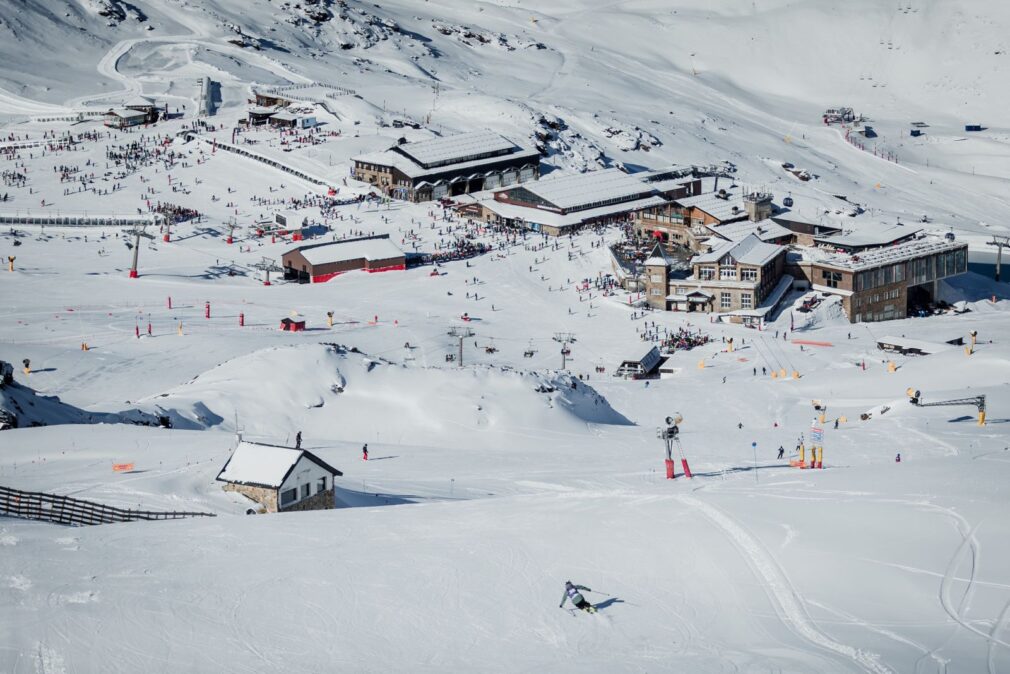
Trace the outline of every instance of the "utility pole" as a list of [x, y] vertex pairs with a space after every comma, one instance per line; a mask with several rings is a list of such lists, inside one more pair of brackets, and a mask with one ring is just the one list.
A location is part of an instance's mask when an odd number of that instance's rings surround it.
[[144, 226], [137, 226], [132, 229], [127, 231], [126, 234], [134, 234], [134, 243], [131, 270], [129, 272], [129, 278], [138, 278], [138, 264], [140, 241], [142, 237], [152, 240], [156, 237], [147, 232]]
[[997, 247], [997, 254], [995, 270], [995, 281], [1000, 281], [1001, 271], [1001, 263], [1002, 251], [1004, 246], [1010, 246], [1010, 236], [1004, 235], [993, 235], [993, 241], [987, 243], [987, 245], [993, 245]]
[[562, 360], [561, 371], [566, 370], [567, 364], [567, 357], [571, 354], [569, 344], [575, 342], [577, 337], [572, 333], [557, 332], [553, 337], [554, 341], [558, 342], [562, 344], [561, 352]]
[[474, 336], [475, 332], [470, 327], [450, 326], [448, 333], [451, 337], [458, 338], [458, 358], [459, 366], [463, 367], [463, 339]]

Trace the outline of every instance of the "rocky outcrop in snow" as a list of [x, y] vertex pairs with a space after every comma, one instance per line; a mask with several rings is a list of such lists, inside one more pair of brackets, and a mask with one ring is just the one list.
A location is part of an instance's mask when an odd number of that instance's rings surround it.
[[453, 38], [460, 43], [472, 47], [488, 46], [508, 51], [515, 51], [519, 49], [546, 49], [545, 45], [541, 42], [517, 35], [500, 32], [489, 31], [474, 27], [442, 21], [432, 21], [432, 27], [438, 32], [445, 36]]
[[531, 140], [544, 157], [551, 159], [553, 164], [561, 168], [581, 172], [607, 167], [610, 163], [603, 151], [596, 143], [570, 128], [562, 117], [526, 108], [529, 113], [533, 129]]

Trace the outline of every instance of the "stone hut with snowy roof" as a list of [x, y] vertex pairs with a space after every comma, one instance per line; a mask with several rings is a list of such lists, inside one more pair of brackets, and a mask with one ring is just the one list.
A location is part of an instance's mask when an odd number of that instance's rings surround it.
[[322, 509], [333, 509], [336, 504], [333, 479], [343, 474], [307, 450], [241, 441], [218, 475], [216, 479], [225, 483], [224, 489], [241, 493], [262, 506], [268, 513], [279, 512]]

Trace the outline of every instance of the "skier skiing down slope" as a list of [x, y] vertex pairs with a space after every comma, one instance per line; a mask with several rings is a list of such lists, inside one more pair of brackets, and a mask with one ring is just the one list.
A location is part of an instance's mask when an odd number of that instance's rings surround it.
[[589, 613], [593, 613], [597, 611], [583, 596], [579, 591], [593, 592], [590, 588], [583, 586], [573, 584], [570, 580], [565, 582], [565, 592], [561, 603], [559, 607], [564, 608], [565, 601], [570, 600], [577, 609], [583, 610]]

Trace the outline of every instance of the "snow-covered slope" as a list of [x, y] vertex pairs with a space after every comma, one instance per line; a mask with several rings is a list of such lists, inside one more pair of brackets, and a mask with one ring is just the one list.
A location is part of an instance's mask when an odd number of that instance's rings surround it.
[[[458, 446], [492, 446], [515, 442], [508, 434], [521, 429], [527, 433], [584, 431], [587, 424], [630, 424], [590, 387], [569, 374], [524, 373], [510, 368], [483, 367], [474, 369], [413, 368], [370, 357], [333, 344], [269, 349], [233, 359], [173, 390], [138, 402], [139, 407], [170, 418], [176, 428], [240, 430], [251, 436], [269, 438], [281, 428], [300, 428], [309, 437], [326, 437], [335, 440], [367, 440], [376, 436], [419, 444]], [[375, 410], [383, 410], [377, 420]]]
[[[1008, 285], [971, 273], [941, 286], [965, 313], [848, 325], [833, 298], [809, 313], [781, 311], [759, 332], [697, 314], [642, 312], [638, 294], [576, 291], [612, 270], [605, 246], [620, 236], [615, 229], [546, 242], [531, 234], [513, 241], [449, 217], [430, 204], [352, 202], [324, 213], [315, 201], [328, 187], [225, 150], [230, 142], [331, 185], [341, 198], [368, 194], [348, 173], [351, 156], [409, 140], [486, 127], [542, 148], [547, 171], [719, 164], [732, 182], [794, 196], [799, 215], [852, 226], [898, 218], [969, 241], [975, 257], [1010, 218], [1007, 110], [1007, 5], [970, 0], [698, 2], [654, 0], [529, 3], [392, 0], [13, 0], [0, 5], [0, 165], [5, 212], [132, 214], [150, 201], [196, 207], [202, 216], [140, 245], [139, 279], [128, 278], [133, 242], [115, 226], [0, 231], [0, 255], [16, 258], [13, 272], [0, 272], [0, 358], [37, 367], [0, 395], [52, 426], [0, 432], [0, 486], [67, 494], [117, 506], [214, 512], [218, 518], [67, 530], [40, 523], [0, 519], [0, 670], [57, 672], [300, 671], [400, 672], [999, 672], [1010, 666], [1010, 507]], [[433, 253], [464, 237], [491, 245], [494, 252], [465, 262], [381, 274], [349, 273], [322, 284], [262, 283], [262, 266], [295, 244], [253, 234], [250, 225], [281, 207], [324, 223], [335, 236], [386, 233], [403, 248]], [[249, 501], [215, 481], [237, 437], [289, 445], [301, 430], [304, 447], [339, 469], [340, 510], [246, 517]], [[231, 135], [254, 88], [330, 84], [311, 106], [323, 125], [310, 144], [268, 129]], [[649, 347], [648, 331], [706, 332], [710, 343], [669, 356], [670, 377], [646, 382], [612, 377], [617, 364]], [[138, 132], [109, 132], [94, 121], [52, 120], [54, 113], [102, 110], [141, 93], [153, 95], [174, 117]], [[971, 356], [957, 347], [923, 358], [883, 353], [876, 342], [884, 334], [929, 341], [963, 338], [974, 330], [980, 340]], [[695, 477], [668, 481], [656, 427], [679, 412], [682, 449]], [[820, 121], [822, 110], [852, 105], [879, 134], [860, 148]], [[797, 441], [819, 427], [812, 401], [826, 404], [824, 470], [795, 469]], [[598, 615], [570, 614], [555, 607], [566, 578], [592, 587]], [[192, 140], [197, 78], [211, 78], [219, 105]], [[108, 155], [140, 140], [163, 154], [127, 172]], [[280, 332], [276, 321], [295, 312], [308, 322], [305, 332]], [[961, 400], [956, 406], [909, 405], [906, 388], [920, 389], [925, 403]], [[989, 423], [978, 427], [974, 399], [985, 395]], [[173, 429], [119, 422], [170, 417]], [[786, 161], [814, 176], [806, 183], [782, 168]], [[90, 135], [62, 148], [51, 135]], [[926, 122], [924, 137], [908, 137], [912, 121]], [[403, 116], [423, 128], [392, 127]]]

